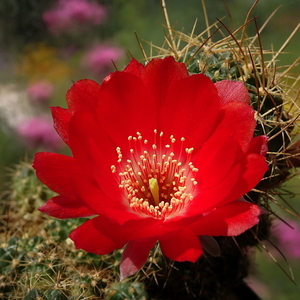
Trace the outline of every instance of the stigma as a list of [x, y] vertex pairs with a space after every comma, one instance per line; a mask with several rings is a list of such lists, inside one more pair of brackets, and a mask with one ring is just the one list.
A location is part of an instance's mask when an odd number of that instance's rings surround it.
[[133, 211], [160, 219], [164, 219], [171, 216], [180, 211], [193, 200], [193, 195], [197, 182], [195, 179], [195, 174], [198, 170], [190, 160], [194, 148], [183, 148], [185, 138], [181, 137], [179, 143], [181, 143], [178, 153], [174, 153], [174, 145], [177, 141], [173, 135], [170, 136], [170, 143], [163, 145], [163, 132], [159, 133], [154, 129], [154, 143], [150, 146], [147, 140], [143, 139], [141, 133], [137, 132], [137, 136], [128, 136], [129, 148], [125, 155], [121, 148], [116, 149], [118, 165], [111, 165], [111, 171], [116, 175], [119, 186]]

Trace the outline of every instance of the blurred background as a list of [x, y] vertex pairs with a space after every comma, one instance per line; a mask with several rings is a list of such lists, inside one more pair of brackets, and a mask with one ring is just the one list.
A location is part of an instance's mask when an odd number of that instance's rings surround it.
[[[166, 29], [162, 26], [164, 19], [159, 0], [19, 0], [0, 0], [0, 193], [5, 193], [9, 179], [9, 169], [22, 160], [31, 160], [36, 151], [53, 151], [68, 154], [67, 150], [54, 130], [50, 114], [49, 106], [65, 106], [65, 93], [75, 80], [89, 78], [101, 82], [104, 77], [116, 67], [121, 70], [133, 56], [139, 60], [143, 59], [134, 32], [136, 32], [149, 56], [151, 47], [144, 40], [159, 46], [163, 44]], [[300, 0], [261, 0], [251, 15], [258, 16], [257, 22], [260, 27], [277, 7], [282, 6], [261, 34], [264, 49], [278, 50], [292, 32], [299, 22]], [[249, 278], [249, 283], [263, 299], [299, 299], [300, 288], [294, 285], [273, 261], [265, 251], [257, 251], [253, 268], [253, 277]], [[205, 28], [204, 18], [201, 0], [166, 0], [171, 25], [175, 25], [175, 29], [190, 33], [197, 18], [196, 34], [202, 32]], [[230, 30], [242, 25], [254, 0], [225, 0], [208, 0], [206, 4], [210, 24], [224, 17], [223, 21]], [[276, 236], [282, 239], [282, 251], [286, 254], [295, 274], [295, 281], [300, 285], [300, 222], [291, 221], [295, 230], [290, 230], [288, 226], [276, 225], [274, 231]], [[299, 57], [299, 40], [300, 36], [298, 31], [285, 50], [286, 54], [281, 55], [277, 64], [284, 66], [292, 63]], [[271, 251], [275, 258], [288, 272], [287, 265], [276, 251]], [[291, 201], [299, 211], [300, 196], [296, 196]], [[298, 182], [289, 182], [289, 189], [299, 190]], [[248, 26], [248, 35], [255, 35], [255, 24]], [[292, 71], [299, 74], [299, 66]]]

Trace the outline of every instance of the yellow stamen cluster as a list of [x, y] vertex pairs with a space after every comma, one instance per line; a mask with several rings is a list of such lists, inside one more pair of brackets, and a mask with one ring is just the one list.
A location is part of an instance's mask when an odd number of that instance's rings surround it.
[[[194, 188], [197, 183], [193, 175], [197, 170], [190, 161], [191, 154], [194, 148], [187, 148], [183, 151], [183, 143], [185, 139], [181, 137], [181, 149], [177, 160], [173, 149], [173, 145], [176, 141], [173, 135], [170, 138], [170, 144], [162, 146], [162, 142], [163, 132], [159, 133], [160, 142], [158, 147], [156, 141], [157, 131], [155, 130], [155, 143], [151, 146], [148, 145], [148, 141], [143, 139], [142, 135], [137, 131], [137, 137], [128, 136], [130, 147], [129, 158], [124, 162], [123, 155], [119, 146], [116, 150], [118, 159], [119, 167], [111, 166], [112, 172], [117, 174], [119, 169], [118, 177], [120, 182], [119, 186], [124, 192], [125, 197], [128, 199], [130, 206], [134, 211], [150, 215], [155, 218], [161, 219], [181, 210], [187, 203], [193, 199], [193, 194]], [[185, 155], [181, 154], [185, 151]], [[180, 158], [184, 155], [184, 159]], [[130, 146], [133, 142], [133, 147]]]

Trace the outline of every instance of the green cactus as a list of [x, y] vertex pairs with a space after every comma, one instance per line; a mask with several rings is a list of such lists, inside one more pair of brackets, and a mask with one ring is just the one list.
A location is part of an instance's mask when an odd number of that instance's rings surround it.
[[24, 300], [48, 300], [48, 299], [44, 294], [44, 293], [37, 289], [31, 289], [25, 297]]
[[12, 180], [11, 189], [12, 192], [10, 197], [15, 201], [17, 205], [19, 210], [23, 213], [29, 213], [36, 212], [37, 208], [44, 204], [46, 200], [47, 200], [56, 194], [47, 188], [47, 187], [40, 183], [35, 174], [34, 170], [30, 164], [26, 162], [22, 162], [16, 166], [15, 170], [11, 171], [11, 176]]
[[227, 50], [220, 52], [216, 52], [202, 50], [198, 52], [191, 51], [184, 55], [180, 60], [181, 61], [190, 62], [187, 64], [187, 68], [190, 74], [197, 74], [202, 73], [209, 77], [214, 82], [222, 80], [227, 79], [237, 80], [243, 73], [242, 63], [234, 59], [233, 52]]
[[144, 284], [137, 282], [133, 283], [126, 281], [128, 282], [120, 282], [112, 284], [111, 287], [106, 290], [105, 295], [105, 300], [125, 300], [123, 299], [130, 300], [144, 300], [148, 299], [148, 295], [146, 291], [145, 290]]
[[48, 300], [68, 300], [68, 298], [63, 292], [58, 289], [50, 289], [50, 291], [49, 289], [45, 295], [46, 296]]
[[68, 237], [71, 231], [73, 230], [87, 220], [87, 218], [79, 218], [77, 219], [67, 219], [63, 220], [59, 219], [50, 219], [48, 223], [45, 228], [46, 231], [50, 233], [50, 234], [56, 242], [65, 241]]
[[17, 273], [21, 272], [23, 268], [24, 258], [26, 254], [26, 250], [22, 247], [22, 242], [19, 238], [15, 237], [9, 240], [7, 244], [3, 244], [1, 248], [0, 249], [0, 273], [6, 275], [10, 273], [17, 272]]

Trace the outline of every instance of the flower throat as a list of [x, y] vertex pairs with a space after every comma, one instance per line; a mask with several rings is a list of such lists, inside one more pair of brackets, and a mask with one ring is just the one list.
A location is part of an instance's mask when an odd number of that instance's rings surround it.
[[[178, 154], [173, 152], [176, 141], [173, 135], [170, 138], [170, 144], [162, 145], [163, 131], [158, 134], [157, 130], [154, 130], [154, 144], [150, 146], [147, 139], [146, 141], [138, 131], [136, 137], [128, 136], [129, 146], [129, 159], [124, 160], [121, 150], [118, 146], [116, 150], [118, 158], [118, 166], [112, 165], [111, 168], [112, 172], [117, 174], [119, 186], [123, 191], [126, 198], [129, 202], [131, 208], [136, 212], [145, 214], [159, 219], [163, 219], [178, 211], [182, 210], [193, 198], [193, 191], [197, 183], [193, 175], [199, 170], [194, 167], [190, 159], [194, 148], [183, 148], [185, 137], [180, 139], [181, 146]], [[156, 142], [158, 135], [159, 143]]]

